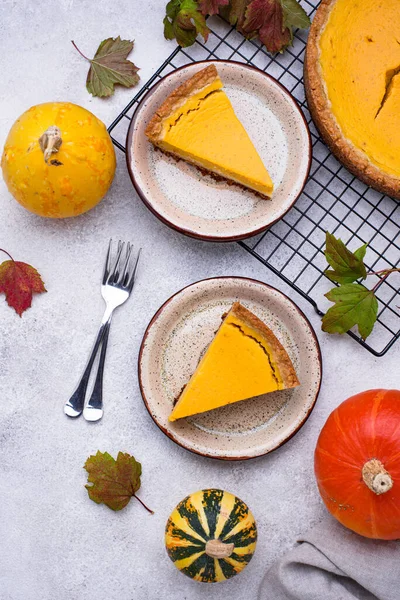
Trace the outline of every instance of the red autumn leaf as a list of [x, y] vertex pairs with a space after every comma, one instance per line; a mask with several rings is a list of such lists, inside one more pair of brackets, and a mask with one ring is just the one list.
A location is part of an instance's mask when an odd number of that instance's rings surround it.
[[223, 6], [227, 6], [229, 4], [229, 0], [199, 0], [199, 6], [200, 10], [203, 15], [214, 15], [219, 13], [219, 8]]
[[23, 312], [31, 306], [32, 298], [33, 293], [41, 293], [46, 292], [43, 282], [40, 275], [37, 270], [28, 264], [23, 262], [15, 261], [12, 259], [3, 262], [0, 266], [0, 293], [5, 293], [6, 299], [9, 306], [13, 308], [21, 317]]
[[291, 41], [291, 32], [289, 28], [284, 25], [284, 18], [281, 0], [252, 0], [246, 10], [246, 16], [243, 28], [247, 35], [258, 34], [260, 40], [266, 47], [268, 51], [272, 53], [281, 52]]
[[246, 9], [251, 0], [230, 0], [229, 8], [227, 16], [227, 20], [239, 30], [243, 34], [242, 28], [245, 18]]

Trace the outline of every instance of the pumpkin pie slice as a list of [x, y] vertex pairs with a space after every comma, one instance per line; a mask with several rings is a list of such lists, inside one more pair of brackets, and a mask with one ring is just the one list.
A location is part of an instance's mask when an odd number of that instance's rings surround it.
[[229, 99], [223, 90], [223, 84], [214, 65], [209, 65], [191, 77], [170, 94], [152, 117], [146, 129], [147, 138], [157, 147], [167, 153], [184, 160], [199, 168], [203, 173], [207, 172], [217, 179], [225, 180], [229, 183], [235, 183], [252, 190], [264, 198], [269, 198], [273, 190], [273, 184], [268, 172], [244, 127], [236, 115]]
[[296, 387], [299, 383], [294, 367], [285, 349], [270, 329], [255, 315], [236, 301], [227, 314], [196, 370], [182, 392], [169, 418], [172, 421], [214, 409], [263, 394]]
[[322, 0], [311, 27], [307, 45], [305, 65], [305, 89], [311, 114], [324, 139], [342, 163], [359, 178], [372, 187], [395, 198], [400, 198], [400, 0]]

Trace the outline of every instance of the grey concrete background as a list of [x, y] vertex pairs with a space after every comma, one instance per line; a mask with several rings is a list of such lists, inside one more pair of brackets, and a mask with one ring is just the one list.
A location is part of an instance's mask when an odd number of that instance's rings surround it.
[[[32, 307], [21, 319], [0, 298], [0, 600], [183, 600], [256, 598], [259, 581], [269, 564], [295, 542], [297, 536], [325, 514], [313, 477], [313, 452], [319, 431], [331, 410], [349, 395], [373, 387], [398, 387], [399, 343], [382, 359], [376, 359], [347, 337], [330, 337], [320, 332], [320, 321], [305, 302], [235, 244], [215, 245], [190, 240], [168, 229], [153, 217], [133, 192], [122, 155], [118, 155], [117, 177], [107, 198], [91, 212], [74, 220], [54, 221], [34, 217], [17, 204], [0, 181], [0, 246], [39, 269], [49, 293], [35, 298]], [[320, 339], [324, 363], [324, 376], [321, 394], [311, 418], [292, 440], [272, 455], [245, 463], [226, 463], [200, 458], [176, 446], [160, 433], [147, 413], [140, 396], [136, 371], [138, 348], [148, 320], [165, 299], [185, 285], [202, 278], [219, 275], [244, 275], [264, 280], [289, 294], [308, 315]], [[164, 0], [56, 0], [0, 0], [0, 146], [15, 119], [32, 104], [53, 100], [68, 100], [85, 106], [109, 124], [133, 95], [131, 90], [119, 89], [110, 100], [92, 99], [84, 89], [88, 66], [69, 43], [73, 38], [85, 53], [92, 56], [102, 38], [119, 35], [137, 40], [131, 58], [141, 69], [141, 77], [144, 82], [174, 46], [163, 40]], [[216, 485], [234, 492], [248, 502], [259, 523], [259, 543], [255, 558], [243, 574], [223, 585], [196, 584], [177, 572], [163, 550], [164, 523], [176, 503], [190, 491]], [[144, 248], [141, 274], [132, 300], [116, 314], [111, 333], [105, 377], [106, 414], [102, 422], [92, 426], [81, 419], [72, 422], [63, 416], [62, 407], [74, 387], [86, 359], [103, 310], [98, 284], [108, 237], [130, 240]], [[143, 465], [141, 496], [155, 511], [150, 517], [134, 499], [126, 509], [117, 514], [88, 500], [83, 465], [87, 457], [99, 449], [115, 454], [120, 450], [132, 453]]]

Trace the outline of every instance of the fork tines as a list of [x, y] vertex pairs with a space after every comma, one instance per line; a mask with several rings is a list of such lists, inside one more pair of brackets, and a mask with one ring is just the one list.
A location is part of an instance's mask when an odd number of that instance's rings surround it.
[[118, 242], [115, 259], [112, 261], [112, 248], [113, 244], [112, 239], [110, 239], [103, 276], [103, 285], [117, 285], [129, 291], [132, 289], [136, 274], [141, 251], [141, 247], [139, 250], [132, 268], [131, 262], [132, 244], [128, 242], [126, 244], [126, 250], [124, 254], [125, 243], [120, 240]]

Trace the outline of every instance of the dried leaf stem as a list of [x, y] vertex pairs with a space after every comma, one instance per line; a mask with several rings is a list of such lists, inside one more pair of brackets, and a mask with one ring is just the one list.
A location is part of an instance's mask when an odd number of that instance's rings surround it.
[[5, 250], [1, 248], [0, 247], [0, 251], [5, 253], [12, 261], [14, 261], [13, 257]]
[[72, 39], [71, 41], [72, 45], [73, 45], [80, 55], [86, 60], [90, 62], [90, 59], [83, 54], [77, 46], [75, 42]]
[[150, 514], [154, 514], [154, 511], [149, 508], [135, 493], [133, 493], [133, 497], [139, 501], [142, 505]]

